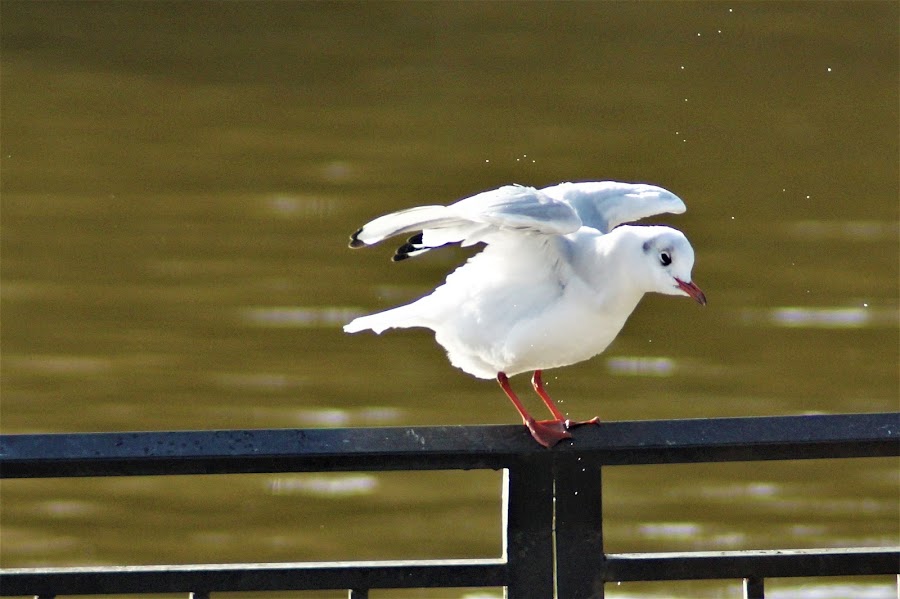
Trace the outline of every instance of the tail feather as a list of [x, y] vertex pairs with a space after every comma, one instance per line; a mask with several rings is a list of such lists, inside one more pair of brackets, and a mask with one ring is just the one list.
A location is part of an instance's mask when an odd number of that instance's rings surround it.
[[401, 306], [381, 312], [356, 318], [343, 327], [345, 333], [354, 333], [366, 330], [371, 330], [377, 334], [392, 328], [407, 328], [422, 325], [418, 318], [418, 313], [413, 307], [416, 303]]

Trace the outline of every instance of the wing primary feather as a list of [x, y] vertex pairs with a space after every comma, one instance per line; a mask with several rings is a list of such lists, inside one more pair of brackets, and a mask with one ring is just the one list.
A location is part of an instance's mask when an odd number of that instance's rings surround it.
[[445, 246], [450, 244], [446, 243], [437, 245], [425, 246], [423, 240], [423, 233], [419, 232], [408, 239], [408, 242], [398, 247], [392, 259], [395, 263], [424, 253], [430, 250]]
[[416, 247], [409, 243], [407, 243], [400, 246], [396, 251], [392, 259], [393, 262], [398, 262], [409, 258], [414, 255], [416, 251]]
[[366, 245], [373, 245], [387, 238], [428, 228], [435, 227], [450, 226], [460, 220], [447, 210], [447, 206], [422, 206], [403, 210], [377, 218], [363, 226], [351, 239], [351, 247], [359, 247], [359, 244]]
[[357, 249], [365, 246], [367, 244], [358, 238], [359, 234], [362, 232], [363, 228], [360, 228], [352, 234], [350, 238], [349, 245], [350, 248]]

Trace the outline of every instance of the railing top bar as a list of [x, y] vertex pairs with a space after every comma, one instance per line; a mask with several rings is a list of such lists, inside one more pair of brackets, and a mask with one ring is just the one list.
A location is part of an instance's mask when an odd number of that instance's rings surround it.
[[900, 455], [900, 413], [857, 414], [614, 422], [574, 429], [574, 438], [548, 451], [534, 442], [522, 426], [463, 426], [321, 429], [296, 429], [0, 435], [0, 478], [175, 474], [193, 474], [340, 470], [349, 471], [500, 468], [511, 466], [523, 457], [544, 454], [559, 460], [582, 458], [609, 465], [888, 456]]

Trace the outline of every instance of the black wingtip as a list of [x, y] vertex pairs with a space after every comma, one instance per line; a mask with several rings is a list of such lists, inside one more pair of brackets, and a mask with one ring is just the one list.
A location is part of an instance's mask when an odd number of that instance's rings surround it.
[[421, 234], [410, 237], [408, 242], [398, 247], [392, 259], [395, 262], [409, 258], [413, 252], [423, 251], [423, 247], [414, 245], [416, 243], [421, 243]]
[[363, 247], [366, 245], [362, 240], [358, 239], [358, 235], [362, 232], [362, 227], [352, 234], [350, 238], [349, 247], [355, 249]]

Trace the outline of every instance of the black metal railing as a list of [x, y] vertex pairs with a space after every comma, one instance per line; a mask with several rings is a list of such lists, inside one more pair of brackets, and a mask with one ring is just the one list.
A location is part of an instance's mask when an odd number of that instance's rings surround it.
[[522, 426], [474, 426], [326, 429], [11, 435], [0, 436], [0, 478], [35, 478], [149, 475], [348, 471], [495, 469], [504, 471], [504, 553], [495, 559], [419, 560], [404, 561], [190, 565], [0, 569], [0, 595], [49, 597], [63, 595], [149, 593], [190, 593], [198, 599], [215, 592], [346, 589], [352, 599], [366, 598], [371, 588], [506, 587], [508, 598], [602, 599], [607, 582], [701, 579], [744, 579], [745, 598], [764, 598], [764, 579], [778, 577], [900, 574], [900, 547], [797, 550], [620, 554], [605, 554], [602, 534], [601, 469], [619, 465], [900, 456], [900, 413], [617, 422], [576, 429], [574, 441], [547, 450], [534, 443]]

